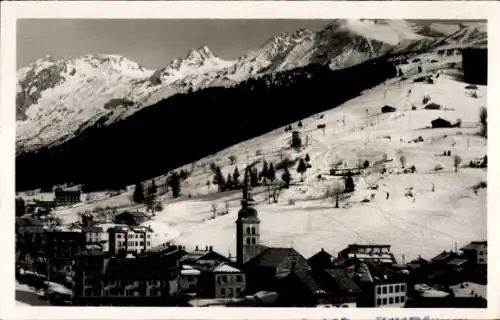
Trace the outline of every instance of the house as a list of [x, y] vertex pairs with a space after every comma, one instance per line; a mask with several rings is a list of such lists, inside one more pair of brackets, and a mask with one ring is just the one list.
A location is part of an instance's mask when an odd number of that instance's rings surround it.
[[15, 231], [16, 237], [21, 237], [28, 234], [39, 234], [43, 232], [44, 231], [44, 227], [42, 222], [40, 219], [33, 217], [16, 217], [15, 224]]
[[448, 128], [452, 127], [452, 124], [448, 121], [444, 119], [441, 118], [437, 118], [431, 121], [432, 128]]
[[474, 241], [472, 242], [460, 249], [463, 253], [463, 254], [467, 259], [475, 264], [483, 265], [487, 265], [487, 241]]
[[207, 298], [214, 298], [218, 299], [233, 298], [239, 297], [244, 291], [246, 287], [246, 275], [239, 269], [226, 262], [222, 262], [222, 263], [208, 268], [203, 271], [200, 277], [199, 284], [200, 296]]
[[278, 307], [355, 307], [358, 299], [362, 292], [358, 285], [351, 279], [346, 276], [343, 270], [335, 270], [330, 270], [291, 271], [288, 275], [278, 281], [277, 290], [278, 296], [274, 306]]
[[301, 141], [300, 132], [298, 131], [293, 131], [292, 134], [291, 145], [293, 148], [297, 148], [301, 147]]
[[130, 212], [126, 211], [116, 215], [114, 218], [114, 222], [117, 224], [125, 224], [131, 226], [136, 226], [149, 220], [149, 216], [146, 214], [142, 212], [136, 211], [138, 212]]
[[372, 245], [368, 245], [350, 244], [347, 248], [342, 250], [339, 254], [339, 258], [344, 259], [349, 259], [353, 258], [362, 261], [372, 261], [379, 262], [385, 264], [395, 264], [396, 260], [394, 256], [390, 251], [390, 245], [382, 245], [376, 244]]
[[272, 247], [265, 250], [255, 257], [251, 259], [243, 265], [243, 269], [247, 275], [247, 287], [249, 292], [254, 292], [260, 290], [274, 290], [278, 279], [285, 276], [292, 271], [307, 271], [311, 269], [304, 257], [293, 248], [282, 248]]
[[396, 108], [386, 105], [381, 108], [381, 112], [384, 113], [395, 112], [396, 110]]
[[97, 246], [101, 251], [105, 252], [109, 252], [109, 233], [101, 226], [87, 226], [82, 228], [82, 232], [85, 238], [85, 246]]
[[441, 105], [432, 102], [428, 104], [424, 107], [424, 109], [429, 110], [440, 110], [442, 108]]
[[109, 235], [109, 251], [116, 254], [120, 252], [127, 253], [142, 253], [146, 251], [149, 251], [152, 247], [151, 237], [153, 232], [151, 228], [143, 226], [137, 226], [133, 227], [125, 226], [116, 226], [108, 229], [107, 231]]
[[180, 268], [177, 251], [171, 251], [166, 253], [152, 253], [136, 257], [130, 255], [124, 258], [113, 258], [108, 253], [96, 252], [87, 252], [75, 258], [76, 272], [75, 283], [73, 289], [73, 305], [88, 306], [96, 305], [105, 306], [173, 306], [179, 289]]
[[488, 52], [487, 48], [465, 48], [461, 50], [462, 60], [462, 65], [464, 72], [464, 81], [470, 84], [487, 85], [488, 63]]
[[56, 204], [61, 206], [70, 205], [81, 202], [81, 191], [79, 190], [63, 190], [59, 188], [56, 188], [54, 192], [54, 201]]
[[364, 262], [354, 259], [347, 266], [346, 270], [351, 279], [355, 280], [363, 292], [363, 294], [360, 298], [358, 306], [363, 307], [404, 307], [406, 302], [407, 292], [407, 274], [393, 269], [389, 265], [371, 261]]
[[329, 269], [333, 268], [333, 262], [332, 264], [333, 256], [327, 252], [322, 248], [320, 251], [312, 256], [307, 260], [309, 265], [312, 269], [318, 269], [322, 270]]

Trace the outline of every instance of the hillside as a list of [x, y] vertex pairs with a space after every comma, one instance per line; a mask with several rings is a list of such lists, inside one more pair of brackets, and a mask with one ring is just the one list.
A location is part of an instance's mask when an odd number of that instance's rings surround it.
[[264, 76], [258, 79], [251, 79], [231, 88], [209, 88], [185, 94], [178, 94], [139, 111], [119, 122], [106, 126], [107, 117], [103, 118], [94, 126], [81, 131], [77, 137], [58, 146], [41, 148], [36, 152], [19, 154], [16, 158], [16, 189], [23, 190], [69, 182], [84, 184], [91, 189], [120, 188], [161, 174], [180, 165], [191, 162], [239, 142], [249, 139], [301, 118], [333, 107], [358, 95], [363, 91], [395, 75], [396, 71], [392, 63], [379, 59], [341, 70], [331, 70], [327, 67], [314, 65]]
[[[293, 180], [289, 189], [282, 189], [277, 203], [268, 203], [266, 187], [258, 187], [254, 190], [261, 224], [261, 241], [267, 245], [293, 247], [308, 257], [322, 248], [334, 254], [350, 243], [389, 243], [400, 261], [405, 254], [406, 262], [420, 255], [428, 259], [445, 249], [451, 250], [473, 240], [486, 240], [486, 188], [473, 189], [481, 182], [486, 182], [487, 174], [485, 169], [467, 167], [469, 161], [486, 156], [486, 140], [477, 135], [479, 110], [486, 105], [486, 87], [481, 86], [473, 90], [465, 88], [467, 84], [460, 81], [459, 57], [441, 57], [430, 53], [418, 56], [426, 64], [422, 75], [416, 73], [417, 64], [400, 65], [406, 76], [391, 79], [343, 103], [337, 107], [302, 119], [303, 142], [309, 136], [309, 145], [299, 151], [289, 148], [290, 133], [285, 131], [285, 126], [227, 148], [212, 155], [178, 168], [191, 172], [189, 177], [182, 182], [182, 197], [173, 200], [170, 192], [159, 197], [164, 207], [149, 223], [155, 229], [157, 245], [169, 240], [185, 245], [212, 246], [223, 254], [235, 254], [235, 220], [239, 209], [240, 191], [217, 192], [216, 186], [205, 183], [214, 177], [209, 167], [212, 162], [221, 167], [224, 175], [233, 172], [235, 165], [241, 170], [249, 163], [255, 163], [259, 171], [263, 160], [276, 165], [285, 157], [294, 160], [309, 154], [311, 166], [305, 173], [303, 183], [296, 169], [297, 164], [290, 168]], [[343, 182], [339, 177], [328, 175], [333, 163], [341, 162], [350, 168], [366, 159], [371, 164], [360, 176], [354, 176], [355, 192], [342, 196], [339, 209], [327, 190]], [[59, 210], [56, 214], [68, 223], [77, 220], [77, 212], [105, 206], [130, 206], [130, 190], [118, 196]], [[430, 129], [430, 121], [439, 117], [454, 123], [460, 117], [462, 127]], [[226, 202], [230, 213], [211, 219], [212, 204], [224, 209]], [[425, 110], [423, 100], [424, 96], [430, 96], [430, 101], [442, 105], [442, 110]], [[463, 158], [457, 173], [453, 166], [453, 156], [442, 156], [447, 149]], [[415, 165], [416, 173], [404, 173], [400, 162], [401, 154], [406, 159], [405, 168]], [[432, 77], [433, 84], [413, 81], [426, 74]], [[380, 108], [385, 105], [396, 107], [396, 112], [382, 114]], [[163, 176], [155, 179], [157, 185], [165, 181]], [[318, 124], [325, 124], [325, 130], [317, 129]], [[230, 156], [235, 156], [235, 163], [231, 165]], [[278, 170], [276, 176], [280, 178], [283, 170]], [[293, 129], [297, 129], [297, 123], [293, 122]]]

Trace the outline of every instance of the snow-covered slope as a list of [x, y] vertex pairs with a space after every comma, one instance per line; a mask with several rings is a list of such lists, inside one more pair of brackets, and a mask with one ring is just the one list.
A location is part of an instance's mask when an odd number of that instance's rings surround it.
[[[173, 239], [179, 244], [209, 246], [224, 254], [235, 253], [235, 222], [240, 204], [240, 191], [217, 193], [217, 187], [206, 182], [213, 179], [209, 166], [212, 162], [221, 167], [224, 176], [233, 172], [237, 165], [240, 171], [249, 163], [257, 162], [256, 166], [260, 171], [263, 160], [276, 165], [285, 157], [294, 160], [309, 155], [311, 167], [306, 171], [303, 182], [293, 166], [290, 170], [295, 185], [281, 192], [278, 203], [268, 203], [266, 186], [254, 189], [261, 225], [261, 239], [264, 244], [274, 246], [292, 246], [308, 257], [322, 248], [334, 253], [351, 243], [389, 243], [400, 261], [402, 253], [409, 260], [419, 256], [429, 258], [444, 250], [464, 245], [469, 241], [486, 239], [486, 188], [475, 191], [472, 187], [487, 180], [487, 170], [465, 167], [471, 160], [486, 156], [486, 141], [476, 134], [479, 110], [486, 105], [486, 87], [480, 85], [475, 98], [456, 77], [460, 71], [446, 68], [447, 63], [459, 61], [459, 57], [426, 54], [419, 57], [421, 61], [437, 58], [441, 61], [426, 66], [424, 72], [434, 77], [434, 84], [413, 81], [418, 75], [413, 73], [416, 65], [403, 65], [406, 80], [394, 79], [372, 89], [334, 109], [302, 120], [303, 128], [291, 125], [302, 132], [303, 143], [309, 139], [309, 144], [299, 152], [289, 148], [290, 133], [280, 128], [261, 136], [238, 144], [182, 168], [191, 174], [182, 184], [182, 198], [172, 200], [170, 193], [159, 198], [165, 208], [152, 219], [157, 232], [156, 244]], [[356, 192], [340, 200], [340, 208], [336, 208], [333, 197], [327, 196], [329, 188], [343, 184], [341, 178], [329, 175], [332, 164], [337, 163], [351, 167], [367, 159], [371, 167], [355, 178]], [[78, 210], [109, 206], [129, 205], [128, 194], [83, 205], [79, 208], [60, 210], [57, 215], [68, 222], [76, 221]], [[460, 117], [462, 128], [429, 129], [430, 122], [439, 116], [453, 123]], [[461, 167], [455, 173], [452, 157], [443, 156], [445, 149], [462, 157]], [[425, 110], [423, 100], [424, 96], [429, 96], [431, 101], [443, 106], [442, 110]], [[211, 219], [213, 204], [221, 211], [228, 205], [229, 213]], [[416, 173], [403, 173], [400, 161], [402, 155], [406, 161], [406, 167], [416, 166]], [[395, 106], [396, 112], [382, 114], [380, 108], [385, 105]], [[325, 131], [316, 128], [318, 124], [326, 124]], [[155, 182], [160, 185], [166, 177], [158, 177]], [[276, 176], [280, 179], [283, 170], [278, 170]], [[230, 156], [235, 156], [235, 163], [231, 165]]]
[[314, 64], [328, 65], [333, 69], [349, 67], [386, 53], [436, 49], [442, 46], [452, 47], [469, 45], [486, 46], [486, 26], [482, 24], [424, 24], [399, 20], [336, 20], [322, 30], [315, 32], [304, 29], [274, 36], [257, 49], [246, 54], [235, 61], [226, 61], [215, 55], [205, 46], [191, 51], [183, 58], [174, 59], [163, 68], [156, 70], [148, 70], [123, 57], [110, 55], [90, 55], [70, 60], [55, 61], [51, 58], [41, 59], [18, 71], [17, 116], [17, 152], [31, 151], [43, 146], [61, 143], [76, 136], [85, 128], [96, 125], [106, 125], [127, 117], [139, 110], [180, 92], [215, 86], [228, 87], [248, 78]]

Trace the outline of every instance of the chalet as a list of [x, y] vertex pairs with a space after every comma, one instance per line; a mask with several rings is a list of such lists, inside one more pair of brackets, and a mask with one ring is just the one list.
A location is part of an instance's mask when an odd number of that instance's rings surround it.
[[217, 265], [209, 267], [201, 272], [199, 284], [200, 295], [207, 298], [235, 298], [240, 296], [244, 291], [246, 287], [246, 278], [244, 273], [239, 269], [226, 262], [223, 262]]
[[387, 265], [369, 260], [364, 262], [355, 259], [351, 259], [346, 266], [346, 271], [350, 278], [356, 281], [363, 293], [358, 302], [358, 307], [404, 307], [406, 303], [407, 291], [407, 275], [400, 271], [394, 269]]
[[472, 84], [485, 85], [487, 84], [488, 64], [488, 52], [486, 48], [465, 48], [461, 50], [462, 60], [462, 64], [464, 72], [464, 79], [466, 83]]
[[381, 110], [382, 113], [386, 113], [395, 112], [396, 110], [396, 108], [386, 105], [382, 107]]
[[73, 190], [63, 190], [59, 188], [57, 188], [54, 192], [54, 202], [58, 205], [62, 206], [75, 204], [81, 202], [81, 191], [79, 190], [71, 191]]
[[139, 211], [133, 212], [126, 211], [116, 215], [114, 218], [114, 222], [117, 224], [123, 224], [131, 226], [136, 226], [141, 224], [149, 219], [149, 217], [146, 213], [140, 212]]
[[332, 264], [333, 256], [327, 252], [322, 248], [319, 252], [312, 256], [307, 260], [310, 267], [314, 270], [318, 269], [321, 270], [329, 269], [333, 268], [333, 262]]
[[362, 261], [370, 261], [379, 262], [383, 264], [387, 264], [391, 265], [396, 263], [396, 260], [394, 256], [390, 251], [390, 245], [366, 245], [350, 244], [347, 248], [338, 253], [339, 259], [344, 259], [344, 260], [353, 258]]
[[464, 255], [467, 259], [475, 264], [482, 265], [486, 265], [487, 263], [487, 241], [475, 241], [471, 242], [462, 248], [461, 249]]
[[448, 121], [439, 117], [431, 121], [432, 128], [448, 128], [452, 127], [452, 126], [451, 122]]
[[291, 146], [294, 148], [298, 148], [301, 147], [301, 136], [299, 131], [293, 131], [292, 134]]
[[356, 307], [358, 298], [362, 293], [361, 289], [352, 279], [348, 278], [343, 270], [335, 270], [292, 271], [278, 281], [277, 290], [278, 296], [274, 306], [279, 307]]
[[310, 266], [308, 265], [307, 261], [302, 255], [292, 248], [275, 248], [268, 248], [253, 258], [243, 265], [243, 269], [247, 275], [247, 285], [250, 292], [254, 292], [260, 290], [274, 290], [279, 279], [292, 271], [306, 271], [310, 270]]
[[434, 103], [431, 103], [427, 104], [424, 108], [424, 109], [429, 110], [440, 110], [442, 108], [441, 105]]

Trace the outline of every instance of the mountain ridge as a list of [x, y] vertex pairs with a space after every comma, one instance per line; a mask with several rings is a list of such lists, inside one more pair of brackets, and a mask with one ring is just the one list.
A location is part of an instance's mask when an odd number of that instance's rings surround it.
[[336, 20], [321, 30], [315, 31], [304, 29], [282, 33], [267, 40], [258, 48], [233, 61], [227, 61], [217, 56], [205, 45], [189, 51], [184, 57], [173, 59], [165, 67], [155, 70], [147, 69], [128, 59], [117, 55], [85, 55], [79, 58], [56, 60], [48, 56], [18, 70], [18, 91], [16, 99], [16, 109], [18, 134], [16, 145], [18, 152], [34, 151], [41, 146], [56, 145], [73, 138], [85, 127], [94, 125], [105, 116], [108, 120], [105, 125], [124, 119], [141, 109], [176, 94], [211, 87], [231, 87], [246, 79], [314, 64], [326, 65], [333, 69], [346, 68], [389, 53], [421, 50], [448, 45], [486, 45], [486, 29], [479, 24], [463, 24], [447, 27], [437, 24], [426, 26], [401, 20]]

